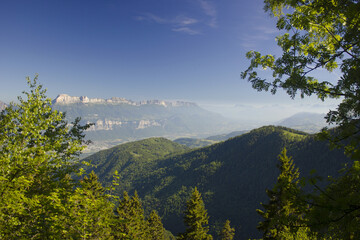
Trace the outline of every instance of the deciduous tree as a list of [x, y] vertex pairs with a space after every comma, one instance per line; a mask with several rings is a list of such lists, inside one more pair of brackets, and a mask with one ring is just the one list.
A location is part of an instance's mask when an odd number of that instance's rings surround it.
[[[323, 137], [330, 139], [333, 145], [340, 146], [346, 146], [346, 152], [356, 159], [360, 159], [360, 106], [359, 102], [360, 96], [360, 2], [356, 0], [333, 0], [329, 1], [319, 0], [265, 0], [265, 11], [278, 18], [277, 28], [285, 33], [277, 37], [277, 44], [282, 48], [282, 56], [278, 57], [271, 55], [263, 55], [255, 51], [248, 52], [246, 56], [251, 60], [250, 66], [240, 76], [251, 82], [253, 87], [259, 91], [271, 91], [274, 95], [280, 87], [284, 89], [293, 99], [298, 92], [301, 97], [314, 95], [323, 100], [327, 98], [342, 98], [342, 102], [338, 105], [337, 109], [329, 112], [326, 118], [328, 123], [336, 123], [339, 127], [335, 135], [330, 135], [328, 131], [323, 131]], [[330, 79], [318, 79], [315, 73], [324, 70], [331, 72], [336, 71], [340, 76], [334, 81]], [[266, 77], [260, 74], [259, 69], [270, 69], [272, 76]]]
[[31, 92], [24, 92], [27, 99], [19, 98], [19, 104], [13, 103], [0, 113], [0, 238], [5, 239], [54, 239], [59, 238], [64, 230], [62, 220], [66, 214], [64, 202], [72, 192], [74, 184], [69, 174], [76, 172], [75, 164], [82, 149], [84, 149], [83, 132], [88, 126], [80, 126], [78, 118], [70, 126], [66, 120], [64, 114], [52, 109], [51, 100], [45, 97], [46, 91], [37, 82], [37, 75], [34, 80], [27, 79]]

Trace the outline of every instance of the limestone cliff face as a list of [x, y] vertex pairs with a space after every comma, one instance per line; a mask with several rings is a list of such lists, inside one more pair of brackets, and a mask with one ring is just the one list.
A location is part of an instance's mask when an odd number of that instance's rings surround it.
[[149, 100], [136, 102], [123, 98], [115, 97], [108, 99], [71, 96], [62, 93], [53, 100], [53, 108], [62, 112], [66, 112], [66, 117], [69, 122], [73, 122], [76, 117], [81, 117], [81, 124], [94, 123], [86, 132], [86, 137], [94, 142], [105, 141], [125, 141], [146, 138], [156, 136], [172, 137], [183, 136], [195, 136], [199, 134], [208, 135], [222, 131], [223, 126], [228, 126], [224, 120], [219, 115], [206, 111], [194, 103], [181, 101]]
[[[89, 98], [86, 96], [70, 96], [66, 94], [59, 94], [53, 101], [54, 107], [71, 115], [81, 116], [83, 121], [87, 123], [95, 123], [87, 130], [92, 132], [99, 131], [110, 131], [124, 129], [142, 130], [147, 128], [162, 127], [166, 124], [168, 118], [174, 114], [167, 111], [177, 111], [173, 109], [180, 107], [198, 107], [195, 103], [180, 101], [147, 100], [145, 101], [135, 102], [124, 98], [114, 97], [109, 99], [93, 98]], [[143, 107], [145, 107], [144, 112], [142, 112]], [[157, 107], [164, 110], [155, 109]], [[74, 113], [71, 112], [76, 109]], [[153, 111], [159, 111], [157, 113]], [[155, 114], [161, 114], [158, 116]]]
[[[86, 131], [108, 130], [106, 131], [113, 130], [117, 126], [121, 127], [121, 125], [125, 124], [121, 121], [112, 120], [106, 119], [99, 119], [92, 123], [95, 123]], [[87, 121], [88, 124], [92, 122], [88, 121]]]
[[125, 99], [126, 98], [113, 97], [109, 99], [93, 98], [89, 98], [86, 96], [79, 96], [81, 97], [74, 96], [70, 96], [66, 94], [60, 94], [53, 100], [53, 104], [66, 105], [78, 103], [86, 104], [90, 103], [97, 104], [125, 104], [137, 106], [146, 105], [158, 105], [166, 107], [192, 106], [196, 106], [196, 104], [191, 102], [178, 101], [174, 101], [152, 100], [148, 100], [137, 102]]
[[142, 129], [150, 127], [155, 127], [162, 126], [162, 125], [159, 121], [153, 120], [140, 120], [136, 129]]
[[92, 121], [87, 121], [87, 123], [95, 123], [86, 131], [96, 131], [100, 130], [105, 131], [110, 131], [121, 128], [132, 128], [137, 130], [152, 127], [159, 127], [163, 126], [164, 123], [160, 121], [156, 120], [149, 120], [145, 119], [136, 121], [121, 121], [106, 119], [107, 118], [103, 119], [99, 119], [95, 121], [91, 122]]

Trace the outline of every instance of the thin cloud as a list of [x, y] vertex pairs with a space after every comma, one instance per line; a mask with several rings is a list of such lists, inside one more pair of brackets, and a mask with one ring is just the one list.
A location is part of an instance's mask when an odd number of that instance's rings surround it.
[[181, 26], [185, 26], [192, 25], [198, 23], [198, 20], [196, 19], [184, 16], [177, 16], [172, 22], [177, 25]]
[[191, 35], [197, 35], [202, 33], [196, 30], [191, 29], [187, 27], [181, 27], [179, 28], [173, 28], [172, 31], [185, 33]]
[[172, 31], [177, 32], [179, 32], [191, 35], [197, 35], [201, 33], [200, 31], [191, 28], [190, 26], [198, 23], [199, 22], [197, 19], [188, 17], [183, 15], [180, 15], [174, 18], [170, 19], [163, 18], [151, 13], [147, 13], [141, 16], [136, 16], [135, 19], [139, 21], [146, 21], [155, 23], [159, 24], [168, 25], [170, 26]]
[[183, 33], [191, 35], [198, 35], [202, 33], [198, 28], [205, 24], [213, 28], [217, 28], [217, 11], [213, 3], [209, 1], [203, 0], [197, 0], [204, 14], [210, 18], [206, 22], [205, 20], [199, 21], [198, 19], [186, 16], [187, 15], [178, 15], [173, 18], [164, 18], [157, 15], [151, 13], [147, 13], [134, 18], [139, 21], [146, 21], [155, 23], [159, 24], [168, 25], [172, 31], [177, 32]]
[[217, 11], [215, 7], [211, 2], [203, 0], [198, 0], [198, 3], [199, 1], [201, 7], [206, 15], [210, 17], [210, 20], [208, 24], [211, 27], [216, 28], [218, 24], [217, 23]]
[[160, 24], [164, 24], [168, 23], [168, 20], [165, 19], [151, 13], [147, 13], [141, 16], [136, 16], [135, 19], [139, 21], [145, 21], [154, 22]]

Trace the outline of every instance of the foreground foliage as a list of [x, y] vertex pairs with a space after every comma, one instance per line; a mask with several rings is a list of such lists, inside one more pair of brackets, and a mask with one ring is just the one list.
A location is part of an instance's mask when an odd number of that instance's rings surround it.
[[[334, 0], [330, 1], [320, 0], [265, 0], [265, 11], [278, 18], [277, 28], [285, 33], [277, 37], [277, 44], [282, 48], [282, 56], [277, 58], [271, 54], [263, 55], [255, 51], [248, 52], [247, 56], [251, 61], [249, 68], [241, 74], [242, 78], [247, 78], [258, 91], [270, 90], [274, 95], [280, 87], [285, 90], [293, 99], [299, 91], [301, 97], [315, 95], [321, 99], [342, 97], [342, 101], [338, 106], [337, 110], [330, 111], [327, 116], [328, 123], [337, 123], [339, 127], [335, 135], [330, 135], [326, 130], [323, 135], [332, 140], [333, 145], [344, 145], [348, 154], [357, 159], [360, 157], [360, 148], [359, 133], [360, 129], [359, 120], [360, 109], [358, 102], [360, 95], [360, 14], [360, 3], [356, 0]], [[328, 79], [319, 80], [316, 75], [320, 70], [333, 71], [341, 75], [337, 80]], [[272, 76], [263, 76], [259, 69], [270, 69]], [[347, 142], [342, 141], [349, 138]]]
[[[150, 235], [155, 236], [159, 239], [168, 239], [171, 235], [164, 235], [165, 231], [158, 215], [154, 212], [145, 220], [139, 198], [135, 195], [129, 202], [129, 196], [120, 201], [117, 213], [114, 211], [116, 196], [109, 194], [112, 188], [103, 188], [94, 172], [84, 175], [84, 171], [79, 167], [79, 154], [85, 146], [83, 131], [90, 125], [81, 126], [78, 119], [70, 124], [66, 123], [64, 114], [52, 109], [50, 99], [47, 99], [41, 85], [37, 84], [37, 77], [32, 81], [28, 79], [30, 92], [25, 92], [27, 99], [25, 100], [19, 97], [20, 104], [12, 104], [0, 113], [0, 239], [124, 239], [151, 239]], [[77, 175], [80, 180], [75, 180], [71, 177]]]
[[89, 126], [80, 126], [78, 118], [70, 127], [64, 119], [64, 114], [52, 110], [50, 99], [47, 99], [41, 85], [37, 85], [37, 77], [32, 82], [28, 77], [28, 83], [30, 87], [30, 92], [25, 92], [27, 99], [25, 100], [19, 97], [19, 104], [12, 104], [0, 113], [0, 230], [0, 238], [13, 239], [35, 238], [40, 239], [51, 239], [55, 235], [59, 236], [67, 231], [63, 221], [68, 215], [67, 207], [64, 201], [70, 198], [74, 184], [70, 176], [75, 170], [75, 164], [83, 147], [83, 131]]
[[[282, 56], [277, 58], [272, 55], [262, 55], [258, 52], [252, 51], [248, 52], [247, 56], [251, 61], [249, 68], [241, 74], [242, 78], [247, 78], [258, 91], [270, 90], [274, 95], [280, 87], [284, 89], [293, 99], [299, 91], [301, 97], [315, 95], [322, 100], [329, 98], [342, 98], [336, 110], [328, 112], [326, 119], [329, 124], [337, 124], [336, 129], [331, 130], [325, 129], [318, 136], [322, 139], [327, 139], [333, 147], [343, 147], [346, 154], [355, 161], [344, 166], [341, 170], [343, 175], [331, 178], [327, 187], [323, 189], [318, 186], [314, 178], [310, 179], [311, 183], [318, 191], [308, 197], [309, 209], [301, 214], [304, 219], [304, 228], [309, 229], [320, 238], [331, 239], [360, 239], [360, 222], [359, 218], [360, 210], [360, 196], [359, 192], [360, 180], [360, 117], [359, 101], [360, 97], [360, 14], [360, 2], [356, 0], [334, 0], [330, 1], [318, 0], [265, 0], [265, 11], [278, 18], [277, 25], [278, 29], [287, 32], [277, 37], [277, 42], [282, 50]], [[341, 75], [337, 80], [325, 79], [321, 81], [314, 76], [321, 70], [333, 71]], [[296, 208], [303, 197], [296, 193], [290, 193], [292, 206]], [[269, 77], [262, 76], [258, 68], [271, 69], [272, 75], [269, 82]], [[283, 222], [280, 227], [296, 227], [296, 223]], [[268, 216], [262, 213], [270, 221], [276, 220], [280, 215]], [[272, 202], [270, 195], [270, 202], [277, 207], [281, 207], [281, 203]], [[261, 224], [264, 229], [268, 229], [265, 225]], [[276, 187], [280, 184], [278, 179]], [[268, 235], [265, 231], [264, 238]]]

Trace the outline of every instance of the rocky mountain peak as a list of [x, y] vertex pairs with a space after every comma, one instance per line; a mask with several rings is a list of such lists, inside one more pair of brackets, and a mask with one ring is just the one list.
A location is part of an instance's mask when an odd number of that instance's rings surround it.
[[136, 106], [145, 105], [160, 105], [165, 107], [192, 106], [197, 106], [196, 104], [191, 102], [178, 101], [174, 101], [152, 100], [148, 100], [137, 102], [118, 97], [113, 97], [109, 99], [95, 98], [89, 98], [86, 96], [79, 96], [81, 97], [74, 96], [70, 96], [67, 94], [60, 94], [53, 100], [53, 104], [65, 105], [79, 103], [85, 104], [89, 103], [102, 104], [127, 104]]

